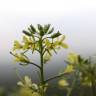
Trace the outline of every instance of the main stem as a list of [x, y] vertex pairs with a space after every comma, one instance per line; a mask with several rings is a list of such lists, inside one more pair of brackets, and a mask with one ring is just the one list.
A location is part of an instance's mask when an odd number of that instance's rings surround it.
[[43, 57], [43, 44], [42, 37], [41, 35], [40, 42], [40, 55], [41, 67], [41, 71], [40, 69], [41, 73], [41, 86], [42, 84], [41, 92], [41, 96], [44, 96], [44, 70]]
[[95, 87], [95, 82], [93, 78], [92, 77], [92, 82], [91, 80], [92, 86], [92, 96], [96, 96]]
[[72, 82], [71, 88], [69, 88], [67, 95], [67, 96], [71, 96], [73, 90], [76, 83], [77, 77], [75, 72], [74, 74], [75, 76]]

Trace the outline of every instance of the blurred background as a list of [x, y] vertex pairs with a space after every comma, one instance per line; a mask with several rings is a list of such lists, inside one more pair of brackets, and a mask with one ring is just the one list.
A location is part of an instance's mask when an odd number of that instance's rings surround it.
[[[9, 88], [13, 86], [16, 86], [16, 84], [19, 79], [16, 73], [15, 69], [17, 69], [21, 76], [26, 75], [33, 76], [32, 80], [36, 81], [37, 80], [38, 82], [36, 75], [36, 69], [32, 66], [23, 67], [19, 65], [14, 63], [14, 61], [13, 57], [9, 53], [12, 49], [12, 47], [14, 40], [21, 40], [22, 38], [22, 30], [27, 28], [30, 24], [36, 25], [37, 24], [48, 24], [48, 23], [55, 27], [55, 31], [61, 30], [60, 31], [61, 33], [66, 35], [66, 39], [65, 42], [69, 45], [69, 49], [65, 50], [58, 51], [58, 55], [54, 54], [50, 62], [45, 67], [46, 73], [45, 71], [46, 77], [51, 76], [58, 73], [65, 66], [64, 61], [65, 60], [68, 53], [72, 52], [76, 52], [84, 56], [88, 56], [95, 55], [96, 53], [96, 43], [95, 45], [96, 37], [96, 0], [0, 0], [0, 86], [5, 88]], [[38, 54], [36, 54], [32, 56], [32, 60], [33, 60], [38, 63], [39, 63], [38, 58]]]

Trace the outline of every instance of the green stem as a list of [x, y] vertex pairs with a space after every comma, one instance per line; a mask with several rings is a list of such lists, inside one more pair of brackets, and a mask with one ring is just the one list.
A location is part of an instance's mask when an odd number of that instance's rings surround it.
[[41, 67], [41, 71], [40, 69], [41, 73], [41, 83], [42, 87], [41, 92], [41, 96], [44, 96], [44, 70], [43, 57], [43, 47], [42, 42], [43, 44], [42, 40], [42, 36], [40, 39], [40, 55]]
[[73, 80], [71, 88], [68, 90], [67, 96], [71, 96], [72, 92], [76, 82], [76, 77], [74, 77], [74, 80]]
[[50, 81], [61, 77], [68, 74], [69, 73], [63, 73], [58, 75], [48, 78], [49, 79], [45, 80], [45, 84], [46, 83]]
[[96, 96], [95, 89], [95, 84], [94, 80], [91, 81], [92, 85], [92, 96]]

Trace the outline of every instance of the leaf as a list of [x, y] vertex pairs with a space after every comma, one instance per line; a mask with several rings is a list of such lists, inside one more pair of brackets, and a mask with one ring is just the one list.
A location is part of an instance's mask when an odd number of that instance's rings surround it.
[[23, 29], [23, 33], [28, 36], [30, 36], [32, 35], [28, 32], [24, 30]]
[[28, 63], [24, 64], [26, 63], [22, 64], [24, 63], [19, 63], [19, 65], [24, 66], [28, 66], [29, 64]]
[[90, 60], [86, 59], [85, 58], [84, 63], [88, 64], [90, 62], [88, 61]]
[[48, 24], [44, 26], [44, 32], [47, 33], [51, 25], [52, 24]]
[[54, 28], [53, 28], [47, 33], [50, 34], [54, 31]]
[[47, 49], [48, 54], [51, 56], [52, 56], [51, 52]]
[[82, 62], [82, 59], [80, 55], [78, 55], [78, 62]]
[[32, 55], [34, 53], [35, 49], [35, 45], [34, 43], [31, 49], [32, 49]]
[[31, 34], [32, 32], [32, 31], [29, 26], [28, 30]]
[[44, 35], [43, 28], [39, 23], [38, 25], [38, 29], [39, 31], [41, 36], [43, 36]]
[[30, 27], [32, 31], [33, 34], [35, 34], [36, 30], [32, 24], [31, 23]]
[[60, 36], [61, 34], [59, 31], [58, 32], [53, 34], [52, 36], [51, 34], [51, 38], [56, 38]]
[[54, 47], [52, 47], [52, 49], [55, 53], [56, 55], [57, 53]]

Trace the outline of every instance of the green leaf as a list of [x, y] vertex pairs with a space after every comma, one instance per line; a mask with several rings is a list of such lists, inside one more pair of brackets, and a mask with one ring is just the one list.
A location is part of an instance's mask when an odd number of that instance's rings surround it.
[[38, 29], [40, 33], [41, 36], [45, 35], [44, 34], [43, 28], [39, 23], [38, 25]]
[[35, 49], [35, 44], [33, 44], [32, 55], [34, 53]]
[[61, 34], [59, 31], [58, 32], [53, 34], [51, 37], [52, 38], [56, 38], [60, 36]]
[[48, 54], [51, 56], [52, 56], [51, 52], [47, 49]]
[[48, 24], [44, 26], [44, 32], [47, 33], [51, 25], [52, 24]]
[[89, 61], [87, 58], [85, 61], [84, 59], [84, 63], [87, 63], [88, 65]]
[[78, 62], [81, 63], [83, 61], [80, 55], [78, 55]]
[[55, 53], [56, 55], [57, 53], [55, 49], [54, 46], [51, 46], [51, 48]]
[[32, 32], [32, 31], [29, 27], [28, 30], [31, 34]]
[[23, 33], [28, 36], [30, 36], [32, 35], [28, 32], [24, 30], [23, 29]]
[[31, 23], [30, 27], [32, 31], [33, 34], [35, 34], [36, 30], [32, 24]]
[[47, 33], [50, 34], [54, 31], [54, 28], [53, 28]]

